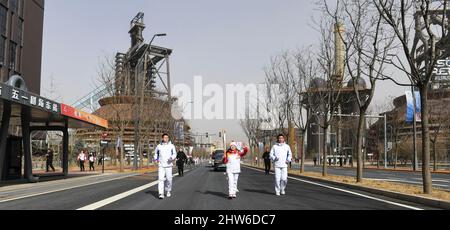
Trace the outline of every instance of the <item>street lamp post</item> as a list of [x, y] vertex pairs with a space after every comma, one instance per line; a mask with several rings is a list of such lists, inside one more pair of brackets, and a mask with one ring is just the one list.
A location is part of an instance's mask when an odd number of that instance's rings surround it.
[[[135, 103], [137, 103], [137, 100], [140, 99], [138, 106], [135, 106], [134, 135], [134, 152], [133, 169], [136, 170], [138, 169], [138, 152], [140, 152], [141, 151], [140, 146], [140, 122], [141, 108], [143, 107], [144, 99], [144, 84], [140, 84], [139, 75], [138, 77], [139, 73], [138, 68], [144, 59], [146, 64], [147, 60], [147, 51], [151, 50], [152, 43], [156, 37], [159, 37], [166, 36], [166, 34], [155, 34], [144, 51], [143, 54], [144, 54], [144, 58], [141, 57], [136, 66], [135, 75], [135, 99], [136, 97]], [[138, 89], [139, 85], [141, 88], [141, 94], [139, 99], [139, 96]], [[170, 94], [169, 96], [169, 101], [170, 99]]]
[[[387, 131], [387, 116], [385, 113], [383, 116], [375, 115], [365, 115], [366, 118], [375, 118], [384, 119], [384, 157], [385, 155], [384, 163], [384, 167], [387, 168]], [[359, 117], [359, 115], [343, 114], [336, 114], [333, 116], [344, 117]]]

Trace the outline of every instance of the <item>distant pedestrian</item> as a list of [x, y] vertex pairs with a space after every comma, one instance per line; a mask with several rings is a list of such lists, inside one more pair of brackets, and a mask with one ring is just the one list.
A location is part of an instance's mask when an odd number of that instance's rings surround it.
[[89, 156], [89, 171], [95, 171], [94, 165], [95, 163], [95, 157], [93, 153], [90, 153]]
[[98, 164], [96, 165], [102, 165], [103, 163], [103, 157], [101, 154], [98, 158]]
[[313, 158], [314, 164], [314, 166], [317, 166], [317, 157], [315, 157]]
[[271, 158], [274, 163], [275, 171], [275, 191], [277, 196], [284, 195], [288, 180], [288, 168], [287, 170], [288, 165], [292, 160], [292, 153], [289, 145], [285, 144], [285, 136], [281, 133], [277, 138], [279, 142], [273, 146], [270, 154]]
[[158, 172], [159, 184], [158, 182], [159, 199], [164, 199], [165, 195], [167, 197], [171, 197], [172, 183], [172, 175], [173, 161], [176, 159], [177, 155], [175, 147], [170, 140], [170, 136], [167, 134], [162, 134], [162, 142], [156, 147], [155, 152], [154, 159], [158, 164], [159, 167]]
[[54, 155], [53, 150], [49, 149], [47, 152], [46, 157], [46, 172], [49, 172], [49, 168], [51, 168], [54, 173], [55, 171], [55, 169], [53, 165], [53, 161]]
[[262, 157], [264, 160], [265, 170], [265, 174], [268, 175], [270, 174], [271, 165], [270, 154], [270, 149], [268, 146], [265, 148], [265, 152], [264, 152]]
[[236, 141], [229, 144], [231, 148], [226, 153], [223, 160], [224, 164], [226, 164], [226, 172], [228, 180], [229, 190], [229, 195], [228, 199], [232, 199], [237, 197], [237, 192], [239, 192], [238, 188], [237, 188], [239, 176], [241, 172], [241, 168], [240, 166], [241, 162], [241, 158], [246, 155], [248, 151], [248, 147], [246, 145], [242, 150], [238, 150]]
[[184, 164], [186, 163], [187, 159], [187, 157], [183, 150], [180, 148], [178, 153], [177, 154], [176, 162], [178, 169], [178, 173], [181, 177], [184, 176]]
[[78, 155], [77, 159], [79, 162], [80, 170], [81, 172], [85, 171], [84, 162], [86, 161], [87, 157], [85, 153], [84, 154], [84, 150], [81, 150], [80, 154]]

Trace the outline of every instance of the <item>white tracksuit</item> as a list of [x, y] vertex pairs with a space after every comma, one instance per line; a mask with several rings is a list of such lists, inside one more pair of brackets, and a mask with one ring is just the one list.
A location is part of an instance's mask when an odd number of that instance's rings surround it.
[[274, 162], [275, 174], [275, 190], [277, 194], [281, 192], [284, 192], [287, 185], [288, 171], [288, 163], [292, 161], [292, 152], [289, 145], [285, 144], [277, 143], [279, 144], [274, 145], [270, 153], [270, 157], [273, 162]]
[[228, 152], [225, 157], [226, 157], [225, 161], [227, 170], [226, 169], [228, 179], [229, 191], [229, 195], [236, 195], [237, 187], [239, 176], [241, 172], [240, 162], [241, 157], [242, 157], [248, 152], [248, 148], [245, 148], [241, 151], [236, 151], [236, 153], [232, 153]]
[[167, 192], [171, 192], [172, 188], [172, 177], [173, 161], [176, 159], [177, 155], [175, 147], [171, 142], [167, 143], [162, 143], [157, 146], [155, 151], [154, 160], [159, 162], [158, 163], [159, 168], [158, 173], [159, 180], [158, 189], [160, 195], [164, 195], [164, 191]]

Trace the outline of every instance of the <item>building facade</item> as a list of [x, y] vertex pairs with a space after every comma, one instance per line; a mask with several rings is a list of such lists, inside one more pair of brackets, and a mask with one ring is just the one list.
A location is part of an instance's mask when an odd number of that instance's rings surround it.
[[42, 51], [43, 32], [44, 10], [44, 0], [0, 0], [0, 78], [1, 82], [5, 82], [13, 75], [19, 75], [23, 77], [28, 87], [28, 91], [36, 94], [40, 94], [41, 73]]
[[[431, 160], [436, 155], [437, 161], [447, 161], [450, 156], [450, 89], [444, 88], [431, 90], [428, 95], [430, 140]], [[387, 119], [387, 137], [390, 144], [387, 159], [390, 162], [398, 161], [399, 162], [408, 162], [413, 160], [413, 138], [414, 130], [412, 122], [406, 122], [407, 100], [405, 95], [393, 99], [394, 108], [390, 111], [385, 112]], [[381, 119], [371, 126], [367, 136], [368, 140], [367, 152], [373, 153], [376, 158], [382, 159], [384, 136], [384, 125]], [[421, 162], [422, 147], [421, 122], [417, 122], [416, 129], [416, 146], [419, 162]]]

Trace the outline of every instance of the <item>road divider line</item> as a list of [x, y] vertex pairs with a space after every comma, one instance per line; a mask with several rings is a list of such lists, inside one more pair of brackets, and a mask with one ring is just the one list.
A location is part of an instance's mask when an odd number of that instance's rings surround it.
[[[83, 207], [76, 210], [81, 210], [85, 211], [96, 210], [103, 207], [118, 201], [132, 195], [142, 191], [150, 188], [158, 184], [158, 181], [154, 181], [146, 185], [127, 191], [106, 199], [97, 202]], [[178, 173], [173, 175], [173, 177], [175, 177], [179, 175]], [[188, 172], [192, 170], [188, 170], [184, 172]]]
[[[419, 208], [407, 205], [378, 198], [370, 196], [355, 192], [330, 186], [314, 182], [301, 179], [289, 176], [288, 178], [306, 183], [318, 186], [323, 187], [334, 190], [362, 197], [390, 204], [409, 209], [414, 210], [424, 210]], [[265, 171], [257, 169], [247, 167], [245, 167], [256, 171], [263, 172]]]
[[108, 182], [116, 180], [124, 179], [130, 177], [140, 175], [138, 174], [132, 174], [128, 175], [116, 178], [108, 179], [109, 180], [98, 181], [86, 184], [68, 187], [60, 189], [57, 189], [49, 191], [38, 193], [28, 195], [17, 197], [12, 198], [3, 200], [0, 200], [0, 203], [3, 203], [18, 200], [32, 197], [44, 195], [52, 193], [59, 192], [72, 189], [88, 186], [97, 184], [102, 183]]

